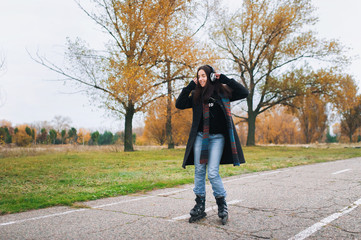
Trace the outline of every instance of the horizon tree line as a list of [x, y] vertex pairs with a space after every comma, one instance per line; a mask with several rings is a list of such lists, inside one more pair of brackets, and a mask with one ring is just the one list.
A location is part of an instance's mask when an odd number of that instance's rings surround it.
[[[69, 144], [90, 145], [101, 145], [124, 144], [123, 140], [124, 138], [124, 131], [120, 131], [113, 133], [107, 129], [101, 133], [98, 130], [94, 131], [90, 131], [84, 128], [77, 129], [73, 127], [57, 130], [52, 126], [41, 127], [40, 129], [31, 124], [23, 124], [13, 127], [9, 121], [3, 120], [0, 124], [0, 145], [14, 145], [22, 147], [41, 144], [50, 145], [48, 144], [57, 145]], [[136, 136], [134, 133], [133, 138], [133, 142], [135, 144]]]

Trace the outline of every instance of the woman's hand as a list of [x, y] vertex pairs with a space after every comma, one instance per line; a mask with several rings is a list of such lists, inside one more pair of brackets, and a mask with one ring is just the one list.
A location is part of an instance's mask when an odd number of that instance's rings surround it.
[[216, 77], [216, 79], [220, 79], [220, 75], [222, 74], [219, 73], [215, 73]]
[[192, 80], [197, 84], [198, 81], [196, 77]]

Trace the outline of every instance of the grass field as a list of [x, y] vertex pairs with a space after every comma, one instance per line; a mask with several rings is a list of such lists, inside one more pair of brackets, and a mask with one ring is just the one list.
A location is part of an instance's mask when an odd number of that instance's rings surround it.
[[[98, 149], [83, 151], [77, 150], [55, 151], [30, 151], [0, 153], [0, 214], [12, 213], [58, 205], [72, 205], [76, 202], [127, 194], [174, 186], [193, 182], [193, 175], [194, 167], [190, 166], [185, 170], [181, 168], [184, 149], [169, 150], [165, 149], [129, 152], [122, 152], [114, 148], [106, 151]], [[361, 149], [353, 148], [315, 148], [293, 147], [245, 147], [244, 152], [247, 163], [237, 167], [226, 165], [221, 166], [221, 176], [225, 177], [252, 172], [269, 170], [307, 164], [361, 156]]]

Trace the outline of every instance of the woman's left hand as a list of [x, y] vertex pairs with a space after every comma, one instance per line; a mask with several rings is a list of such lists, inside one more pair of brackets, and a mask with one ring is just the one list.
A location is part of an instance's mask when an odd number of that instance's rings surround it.
[[219, 73], [215, 73], [216, 77], [216, 79], [219, 79], [221, 74]]

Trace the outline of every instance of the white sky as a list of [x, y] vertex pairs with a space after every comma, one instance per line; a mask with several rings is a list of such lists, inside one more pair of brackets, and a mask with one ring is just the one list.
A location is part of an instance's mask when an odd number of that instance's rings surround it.
[[[61, 82], [51, 81], [61, 77], [33, 61], [29, 56], [26, 49], [35, 54], [38, 49], [41, 54], [45, 54], [47, 58], [61, 63], [67, 36], [73, 39], [79, 37], [90, 43], [92, 47], [101, 48], [104, 37], [97, 26], [81, 11], [73, 0], [50, 1], [46, 0], [0, 0], [0, 56], [6, 56], [6, 70], [0, 72], [0, 97], [1, 101], [0, 112], [0, 119], [11, 121], [13, 125], [43, 121], [50, 121], [57, 115], [71, 117], [74, 127], [78, 128], [83, 127], [93, 130], [109, 130], [116, 131], [124, 128], [122, 122], [108, 115], [105, 111], [96, 107], [98, 103], [91, 103], [88, 97], [83, 94], [65, 94], [75, 92], [70, 85], [65, 85]], [[355, 0], [313, 0], [313, 4], [318, 8], [319, 22], [316, 27], [320, 37], [330, 39], [338, 39], [344, 44], [352, 49], [351, 55], [361, 55], [361, 34], [359, 30], [361, 23], [361, 1]], [[353, 75], [357, 81], [361, 82], [361, 62], [358, 58], [346, 71]], [[136, 126], [142, 125], [142, 119], [137, 119], [132, 123]], [[239, 5], [240, 0], [223, 0], [230, 3]]]

